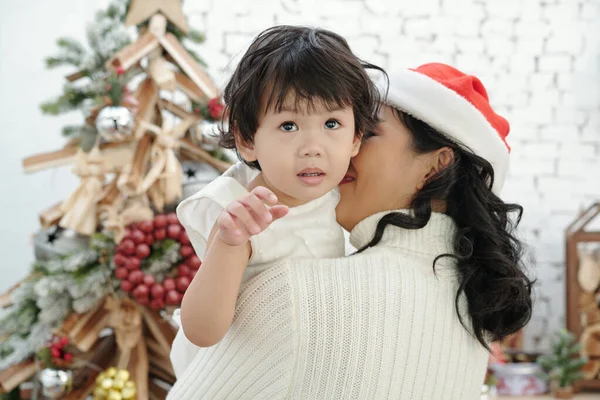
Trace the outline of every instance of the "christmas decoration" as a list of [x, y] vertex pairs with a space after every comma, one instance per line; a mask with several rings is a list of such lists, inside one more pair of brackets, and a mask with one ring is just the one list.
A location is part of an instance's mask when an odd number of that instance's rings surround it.
[[[62, 95], [42, 105], [43, 112], [55, 115], [79, 109], [85, 115], [82, 125], [68, 126], [62, 131], [70, 140], [64, 147], [26, 158], [22, 164], [27, 173], [73, 163], [73, 171], [80, 179], [79, 184], [67, 198], [46, 208], [39, 215], [42, 228], [35, 238], [38, 258], [29, 276], [0, 298], [0, 393], [9, 393], [28, 380], [35, 380], [40, 365], [58, 370], [68, 366], [73, 377], [73, 389], [61, 398], [68, 400], [82, 400], [95, 393], [97, 376], [109, 366], [128, 371], [139, 399], [166, 397], [165, 387], [176, 382], [168, 354], [177, 329], [170, 322], [170, 314], [177, 305], [200, 264], [174, 214], [154, 216], [164, 208], [174, 209], [182, 197], [184, 185], [202, 185], [231, 166], [228, 159], [214, 156], [220, 149], [208, 149], [193, 141], [191, 131], [203, 118], [189, 106], [194, 102], [205, 108], [210, 118], [219, 118], [223, 111], [222, 105], [215, 100], [220, 94], [196, 55], [185, 47], [185, 41], [200, 42], [203, 36], [183, 25], [178, 1], [150, 2], [117, 0], [105, 11], [98, 13], [95, 25], [88, 29], [89, 51], [75, 40], [63, 39], [59, 41], [60, 54], [48, 60], [48, 66], [69, 65], [77, 69], [68, 76]], [[133, 41], [123, 24], [126, 19], [137, 26], [138, 36]], [[198, 176], [185, 175], [181, 164], [197, 166]], [[187, 98], [175, 103], [174, 89]], [[105, 396], [118, 398], [111, 386]], [[119, 399], [128, 395], [121, 391]]]
[[131, 137], [133, 131], [135, 120], [133, 115], [130, 110], [122, 106], [110, 106], [102, 109], [96, 118], [96, 127], [98, 132], [103, 139], [108, 142], [123, 141]]
[[218, 122], [222, 121], [225, 107], [219, 98], [211, 98], [208, 102], [204, 103], [192, 102], [192, 109], [195, 114], [202, 117], [204, 121], [214, 122]]
[[579, 253], [579, 259], [578, 280], [579, 284], [583, 290], [590, 293], [594, 293], [600, 286], [600, 258], [595, 257], [595, 253], [593, 252], [581, 250]]
[[182, 161], [183, 177], [183, 188], [182, 201], [196, 193], [217, 177], [219, 176], [219, 172], [212, 167], [205, 163], [201, 163], [192, 161]]
[[538, 362], [546, 371], [546, 376], [554, 385], [553, 391], [558, 398], [571, 398], [566, 396], [570, 392], [572, 395], [572, 385], [579, 380], [583, 379], [584, 375], [581, 369], [587, 364], [588, 360], [582, 357], [578, 357], [581, 351], [582, 347], [581, 343], [577, 343], [574, 335], [565, 330], [561, 330], [557, 335], [552, 345], [550, 354], [545, 355], [538, 358]]
[[46, 229], [43, 228], [34, 235], [34, 252], [37, 260], [48, 260], [66, 255], [89, 248], [90, 236], [83, 236], [74, 231], [68, 229], [64, 229], [57, 226]]
[[98, 375], [96, 382], [96, 386], [93, 393], [94, 397], [94, 400], [113, 400], [122, 399], [124, 400], [135, 399], [137, 394], [137, 390], [135, 382], [130, 380], [130, 373], [125, 369], [119, 369], [112, 367]]
[[71, 371], [66, 371], [47, 368], [39, 372], [38, 379], [42, 388], [41, 392], [44, 399], [61, 399], [72, 390], [72, 375]]
[[126, 235], [121, 243], [117, 246], [113, 261], [116, 267], [114, 274], [121, 282], [120, 287], [123, 292], [131, 294], [138, 303], [144, 305], [148, 304], [154, 310], [162, 309], [165, 305], [176, 306], [180, 304], [183, 295], [201, 264], [193, 249], [185, 232], [179, 222], [175, 213], [157, 215], [153, 221], [146, 221], [128, 226]]

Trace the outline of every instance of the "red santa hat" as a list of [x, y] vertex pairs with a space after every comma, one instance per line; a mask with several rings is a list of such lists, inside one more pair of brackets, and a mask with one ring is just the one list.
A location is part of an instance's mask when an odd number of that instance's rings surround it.
[[510, 148], [505, 140], [510, 130], [508, 121], [494, 111], [490, 105], [486, 89], [478, 78], [464, 73], [448, 65], [437, 63], [423, 65], [415, 69], [406, 69], [389, 74], [389, 90], [386, 79], [380, 79], [377, 84], [383, 94], [388, 90], [385, 103], [409, 114], [431, 126], [465, 149], [487, 160], [493, 167], [495, 175], [492, 191], [498, 195], [505, 181], [508, 170]]

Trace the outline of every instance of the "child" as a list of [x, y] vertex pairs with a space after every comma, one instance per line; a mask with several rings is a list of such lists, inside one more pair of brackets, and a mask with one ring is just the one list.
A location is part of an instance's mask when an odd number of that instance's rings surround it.
[[[356, 59], [343, 37], [325, 30], [290, 26], [278, 26], [260, 33], [241, 60], [224, 91], [228, 117], [228, 128], [223, 130], [220, 141], [224, 147], [235, 149], [241, 161], [198, 193], [180, 204], [177, 213], [203, 265], [194, 278], [183, 299], [181, 310], [181, 324], [186, 337], [197, 346], [208, 347], [220, 341], [231, 325], [240, 285], [280, 258], [327, 258], [344, 256], [343, 230], [335, 221], [335, 208], [339, 200], [338, 185], [346, 173], [351, 157], [357, 154], [363, 132], [372, 129], [377, 121], [377, 91], [364, 68], [380, 69]], [[183, 339], [180, 332], [172, 349], [172, 360], [178, 376], [194, 352], [176, 350], [177, 342]]]

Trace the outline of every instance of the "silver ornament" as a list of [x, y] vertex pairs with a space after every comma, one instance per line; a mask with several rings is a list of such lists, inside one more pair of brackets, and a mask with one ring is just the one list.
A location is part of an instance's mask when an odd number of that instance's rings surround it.
[[71, 391], [73, 378], [71, 371], [56, 370], [50, 368], [46, 368], [39, 372], [38, 377], [38, 381], [40, 382], [42, 391], [42, 398], [50, 400], [58, 399], [62, 398]]
[[89, 248], [89, 236], [80, 235], [74, 231], [55, 226], [47, 229], [42, 229], [34, 235], [34, 253], [37, 260], [47, 260], [70, 254], [77, 251]]
[[114, 107], [110, 106], [102, 109], [96, 119], [96, 127], [98, 132], [103, 139], [108, 142], [114, 142], [126, 140], [128, 138], [132, 135], [135, 123], [135, 119], [132, 113], [126, 107], [118, 106]]
[[207, 163], [191, 161], [182, 161], [182, 168], [184, 176], [183, 185], [183, 193], [182, 200], [183, 200], [191, 196], [203, 188], [209, 183], [221, 174]]

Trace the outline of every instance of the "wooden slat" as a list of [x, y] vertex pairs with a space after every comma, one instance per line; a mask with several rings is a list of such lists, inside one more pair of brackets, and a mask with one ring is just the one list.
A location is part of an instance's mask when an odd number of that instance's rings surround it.
[[28, 360], [15, 365], [0, 372], [0, 393], [9, 393], [20, 384], [31, 377], [36, 373], [36, 366], [34, 361]]
[[151, 32], [147, 32], [142, 35], [132, 44], [122, 49], [111, 59], [106, 64], [106, 68], [114, 71], [119, 65], [126, 71], [137, 64], [143, 58], [159, 47], [159, 43], [156, 37]]
[[164, 109], [179, 117], [183, 119], [189, 118], [199, 120], [200, 118], [193, 114], [187, 111], [177, 104], [165, 99], [161, 99], [161, 103]]
[[206, 102], [210, 100], [204, 92], [198, 88], [198, 86], [189, 78], [186, 75], [179, 72], [175, 72], [175, 76], [177, 88], [187, 95], [190, 99], [198, 103]]
[[210, 99], [217, 97], [218, 93], [218, 89], [210, 78], [198, 63], [185, 49], [173, 34], [168, 33], [163, 37], [159, 38], [160, 43], [192, 81], [204, 94], [204, 95]]
[[[138, 122], [141, 121], [150, 123], [154, 118], [156, 114], [156, 107], [159, 93], [156, 85], [148, 78], [142, 82], [138, 88], [135, 96], [139, 103], [137, 117]], [[138, 140], [142, 138], [145, 129], [139, 122], [134, 133], [134, 137], [138, 139]]]
[[166, 321], [155, 311], [149, 310], [144, 307], [142, 309], [144, 321], [153, 337], [163, 350], [164, 353], [169, 354], [171, 346], [175, 337], [176, 333], [171, 325]]
[[[42, 153], [27, 157], [22, 162], [23, 169], [25, 173], [30, 173], [67, 164], [73, 162], [79, 149], [78, 147], [69, 147], [50, 152]], [[113, 158], [119, 159], [120, 155], [131, 147], [131, 143], [127, 142], [123, 142], [119, 143], [106, 143], [100, 145], [100, 149], [103, 153], [103, 156], [111, 152], [117, 152]], [[124, 163], [124, 160], [120, 160], [119, 163]], [[115, 168], [113, 167], [109, 166], [109, 168]]]
[[185, 152], [187, 156], [195, 160], [205, 162], [210, 165], [217, 170], [222, 173], [226, 171], [231, 165], [230, 163], [214, 158], [212, 155], [200, 147], [191, 142], [189, 139], [181, 139], [180, 142], [180, 148]]

